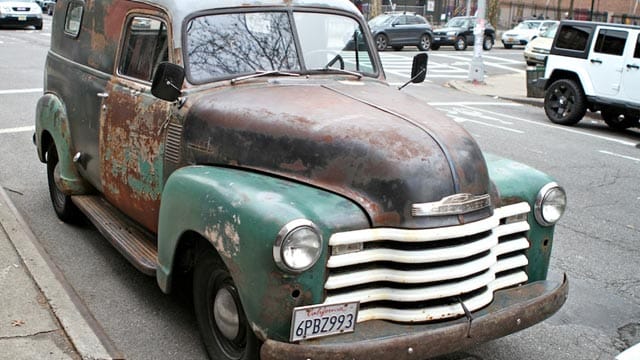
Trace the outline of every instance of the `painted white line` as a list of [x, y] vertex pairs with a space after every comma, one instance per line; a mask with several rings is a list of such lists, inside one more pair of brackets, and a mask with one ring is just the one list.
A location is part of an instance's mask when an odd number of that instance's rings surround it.
[[[524, 74], [526, 70], [517, 69], [507, 66], [490, 62], [483, 62], [485, 66], [489, 66], [502, 69]], [[459, 60], [467, 62], [471, 60], [472, 59], [461, 56], [455, 55], [437, 54], [433, 54], [433, 55], [452, 59], [457, 60]]]
[[621, 158], [638, 162], [640, 162], [640, 158], [636, 158], [619, 154], [603, 150], [598, 151], [603, 154], [604, 154]]
[[509, 102], [429, 102], [428, 104], [432, 106], [489, 106], [500, 106], [519, 107], [523, 106], [522, 104]]
[[520, 134], [524, 134], [524, 131], [522, 131], [506, 127], [491, 124], [480, 121], [454, 116], [451, 118], [458, 123], [468, 122], [486, 126], [489, 127], [503, 130]]
[[33, 93], [39, 93], [43, 92], [43, 88], [34, 88], [30, 89], [18, 89], [4, 90], [0, 90], [0, 95], [16, 94]]
[[30, 132], [35, 130], [35, 126], [27, 126], [23, 127], [18, 127], [14, 128], [0, 129], [0, 134], [7, 134], [23, 132]]
[[[511, 119], [535, 125], [559, 130], [575, 134], [586, 136], [620, 144], [635, 147], [637, 143], [600, 135], [590, 133], [565, 126], [552, 124], [548, 123], [543, 123], [518, 117], [483, 109], [470, 108], [470, 109], [482, 111], [493, 115], [500, 116]], [[467, 107], [470, 105], [478, 105], [476, 104], [471, 104], [453, 103], [454, 105], [456, 104]]]

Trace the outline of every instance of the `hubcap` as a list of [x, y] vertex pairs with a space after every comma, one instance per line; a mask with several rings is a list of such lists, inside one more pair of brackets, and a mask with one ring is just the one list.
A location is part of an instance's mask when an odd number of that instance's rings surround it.
[[229, 340], [235, 340], [238, 336], [240, 324], [238, 309], [232, 294], [227, 288], [221, 288], [216, 295], [213, 306], [214, 316], [215, 322], [222, 335]]

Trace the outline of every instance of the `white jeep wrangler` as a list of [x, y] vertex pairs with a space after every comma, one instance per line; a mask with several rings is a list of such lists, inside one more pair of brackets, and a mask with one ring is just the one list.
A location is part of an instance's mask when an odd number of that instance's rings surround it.
[[554, 123], [572, 125], [580, 121], [588, 109], [593, 112], [600, 111], [603, 119], [611, 128], [620, 129], [639, 126], [640, 110], [640, 27], [615, 24], [575, 21], [562, 21], [557, 32], [546, 63], [545, 78], [540, 83], [544, 84], [545, 93], [544, 106], [547, 117]]

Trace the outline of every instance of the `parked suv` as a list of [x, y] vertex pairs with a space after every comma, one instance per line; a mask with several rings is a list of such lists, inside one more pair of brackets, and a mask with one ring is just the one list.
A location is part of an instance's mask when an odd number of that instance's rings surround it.
[[381, 51], [390, 46], [397, 51], [401, 50], [405, 46], [415, 46], [422, 51], [427, 51], [431, 46], [433, 36], [431, 24], [422, 16], [412, 13], [388, 13], [382, 14], [370, 20], [368, 24], [373, 34], [377, 49]]
[[595, 112], [599, 110], [605, 123], [615, 129], [623, 129], [639, 125], [640, 111], [640, 27], [614, 24], [574, 21], [562, 21], [557, 31], [546, 64], [545, 79], [540, 83], [544, 84], [545, 92], [544, 108], [548, 118], [553, 122], [568, 125], [573, 125], [580, 121], [588, 110]]
[[[59, 0], [52, 24], [51, 48], [46, 59], [44, 93], [37, 104], [35, 141], [40, 160], [45, 163], [53, 209], [61, 220], [74, 223], [85, 216], [141, 272], [155, 277], [162, 291], [192, 288], [195, 316], [207, 351], [212, 359], [366, 359], [427, 358], [500, 337], [535, 324], [556, 312], [567, 299], [567, 278], [547, 276], [556, 223], [563, 213], [566, 199], [564, 191], [551, 177], [521, 164], [481, 152], [479, 145], [461, 126], [433, 108], [387, 84], [374, 41], [361, 13], [349, 0], [229, 0], [222, 2], [195, 0], [95, 1]], [[412, 82], [424, 81], [428, 54], [420, 53], [414, 59]]]
[[[473, 45], [475, 40], [474, 30], [477, 21], [477, 17], [454, 17], [447, 22], [442, 28], [438, 28], [433, 31], [433, 41], [431, 47], [434, 50], [438, 50], [442, 46], [453, 46], [457, 50], [465, 50], [468, 45]], [[495, 30], [489, 22], [485, 22], [483, 45], [483, 50], [491, 50], [494, 44], [496, 37]]]

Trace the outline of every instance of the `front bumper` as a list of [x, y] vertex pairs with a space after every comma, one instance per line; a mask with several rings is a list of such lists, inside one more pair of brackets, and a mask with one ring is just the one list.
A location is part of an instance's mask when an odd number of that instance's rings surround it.
[[35, 26], [37, 27], [42, 26], [43, 20], [41, 15], [35, 15], [31, 14], [27, 15], [8, 15], [0, 15], [0, 26], [17, 27]]
[[546, 319], [557, 311], [565, 303], [568, 293], [568, 280], [565, 274], [562, 280], [546, 280], [496, 292], [493, 302], [485, 308], [472, 314], [473, 318], [470, 325], [467, 318], [438, 323], [409, 325], [379, 321], [369, 321], [357, 325], [354, 333], [312, 340], [296, 344], [267, 340], [261, 348], [261, 359], [329, 359], [334, 360], [345, 359], [391, 359], [395, 360], [424, 358], [441, 355], [462, 349], [519, 331]]

